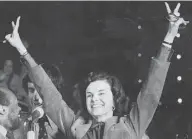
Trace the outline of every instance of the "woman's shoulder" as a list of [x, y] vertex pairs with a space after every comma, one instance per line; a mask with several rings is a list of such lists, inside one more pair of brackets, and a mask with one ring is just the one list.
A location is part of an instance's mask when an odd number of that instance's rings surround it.
[[84, 136], [91, 126], [92, 122], [91, 119], [89, 122], [88, 120], [88, 124], [86, 121], [83, 117], [79, 115], [74, 122], [71, 127], [71, 131], [74, 137], [78, 137], [79, 138]]

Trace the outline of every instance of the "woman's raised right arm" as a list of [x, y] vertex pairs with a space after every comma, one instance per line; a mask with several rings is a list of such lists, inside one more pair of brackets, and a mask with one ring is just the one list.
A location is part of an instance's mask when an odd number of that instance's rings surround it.
[[28, 52], [21, 40], [18, 32], [20, 17], [18, 17], [16, 23], [12, 22], [13, 31], [12, 34], [10, 34], [6, 35], [6, 39], [12, 46], [16, 48], [25, 61], [27, 67], [29, 71], [29, 75], [31, 79], [35, 85], [38, 91], [43, 97], [45, 109], [46, 114], [47, 114], [58, 127], [67, 137], [71, 136], [71, 126], [73, 123], [75, 119], [75, 117], [74, 113], [68, 106], [62, 98], [61, 94], [59, 92], [56, 88], [47, 74], [41, 66], [42, 65], [38, 65]]

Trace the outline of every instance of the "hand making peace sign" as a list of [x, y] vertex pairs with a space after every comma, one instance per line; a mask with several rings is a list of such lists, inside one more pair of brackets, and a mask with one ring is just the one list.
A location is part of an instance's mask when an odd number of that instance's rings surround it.
[[172, 10], [170, 8], [168, 3], [166, 1], [165, 3], [166, 9], [168, 14], [167, 19], [169, 20], [169, 24], [168, 35], [173, 37], [173, 39], [176, 35], [176, 37], [180, 37], [180, 34], [178, 32], [179, 26], [182, 24], [186, 25], [190, 22], [189, 21], [185, 21], [181, 16], [180, 18], [180, 14], [179, 10], [181, 5], [179, 2], [176, 7], [173, 11], [172, 13]]

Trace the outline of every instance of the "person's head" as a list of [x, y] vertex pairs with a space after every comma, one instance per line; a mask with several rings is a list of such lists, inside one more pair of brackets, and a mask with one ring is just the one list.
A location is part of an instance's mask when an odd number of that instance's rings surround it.
[[9, 76], [13, 71], [13, 61], [11, 60], [5, 60], [4, 65], [4, 69], [3, 67], [4, 72], [8, 74]]
[[48, 75], [55, 86], [58, 90], [59, 91], [61, 92], [61, 88], [62, 88], [64, 84], [64, 80], [61, 72], [58, 66], [53, 64], [51, 65], [47, 64], [43, 64], [42, 67], [43, 67], [45, 71]]
[[18, 102], [16, 96], [9, 90], [5, 88], [1, 87], [0, 88], [0, 125], [1, 125], [7, 129], [8, 130], [15, 130], [19, 128], [20, 124], [21, 120], [20, 122], [20, 117], [19, 112], [20, 114], [21, 109], [18, 105]]
[[[56, 65], [52, 65], [44, 64], [41, 66], [43, 67], [45, 71], [48, 75], [55, 86], [61, 94], [61, 88], [63, 85], [63, 78], [61, 73], [59, 69]], [[36, 89], [37, 85], [36, 87], [30, 79], [29, 76], [25, 76], [23, 80], [23, 87], [27, 93], [30, 98], [34, 97], [35, 99], [35, 105], [37, 102], [37, 105], [39, 101], [41, 103], [43, 102], [42, 98], [43, 100], [42, 96], [39, 95], [38, 91], [39, 91], [37, 87]]]
[[27, 93], [30, 100], [31, 105], [36, 106], [41, 105], [43, 101], [37, 90], [35, 85], [34, 84], [30, 79], [28, 76], [24, 76], [26, 77], [23, 79], [23, 87], [26, 93]]
[[85, 92], [85, 94], [83, 94], [82, 101], [83, 108], [85, 112], [87, 111], [89, 115], [90, 115], [94, 118], [97, 118], [103, 116], [107, 118], [109, 118], [113, 116], [113, 115], [120, 116], [121, 116], [122, 112], [121, 103], [122, 103], [124, 98], [125, 98], [125, 93], [122, 86], [120, 82], [116, 77], [104, 72], [91, 72], [88, 76], [84, 82], [84, 87], [82, 88]]
[[76, 101], [71, 104], [73, 104], [72, 107], [75, 112], [76, 112], [80, 111], [82, 107], [81, 103], [81, 99], [79, 98], [81, 98], [80, 93], [79, 85], [77, 82], [74, 86], [73, 84], [72, 91], [72, 98]]

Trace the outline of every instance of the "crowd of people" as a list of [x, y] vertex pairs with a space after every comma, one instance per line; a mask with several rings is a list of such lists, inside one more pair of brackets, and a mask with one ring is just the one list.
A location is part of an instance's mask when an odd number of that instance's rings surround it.
[[[29, 123], [29, 116], [38, 108], [42, 108], [44, 112], [43, 116], [37, 120], [34, 124], [35, 139], [49, 139], [53, 138], [80, 139], [140, 139], [149, 138], [146, 133], [147, 128], [152, 120], [159, 103], [169, 67], [170, 65], [170, 60], [173, 53], [172, 45], [174, 40], [178, 35], [179, 26], [182, 24], [186, 25], [190, 22], [184, 20], [179, 14], [180, 2], [172, 12], [167, 2], [165, 4], [168, 14], [167, 18], [169, 22], [168, 31], [156, 56], [151, 59], [151, 64], [149, 68], [149, 72], [147, 78], [143, 84], [136, 101], [133, 105], [129, 106], [129, 98], [125, 93], [121, 83], [117, 77], [106, 72], [91, 71], [86, 78], [74, 86], [74, 99], [79, 107], [76, 109], [72, 108], [67, 104], [63, 95], [63, 80], [61, 72], [58, 67], [54, 65], [48, 66], [44, 65], [40, 65], [34, 60], [21, 40], [18, 30], [19, 30], [20, 16], [17, 19], [16, 23], [12, 22], [13, 32], [5, 36], [6, 41], [19, 52], [21, 57], [23, 73], [21, 76], [15, 74], [13, 68], [13, 62], [10, 60], [6, 60], [3, 68], [0, 72], [0, 138], [6, 139], [8, 134], [13, 133], [9, 138], [28, 138], [27, 134]], [[20, 113], [22, 104], [28, 106], [27, 115], [22, 122]]]

